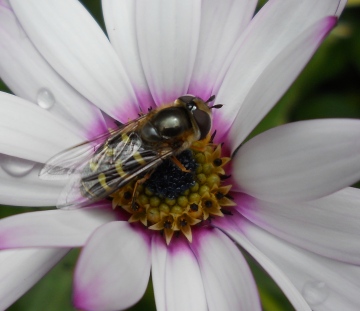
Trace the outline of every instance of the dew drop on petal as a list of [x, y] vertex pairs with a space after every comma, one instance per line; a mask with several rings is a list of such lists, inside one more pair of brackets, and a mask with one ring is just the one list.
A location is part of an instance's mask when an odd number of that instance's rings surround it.
[[49, 89], [45, 88], [42, 88], [38, 91], [37, 96], [37, 103], [41, 108], [49, 110], [55, 103], [55, 98], [53, 94]]
[[2, 154], [0, 154], [0, 165], [5, 172], [14, 177], [22, 177], [26, 175], [31, 172], [31, 171], [34, 167], [36, 163], [35, 162], [19, 158], [6, 155]]
[[310, 307], [317, 306], [323, 303], [327, 298], [329, 294], [329, 290], [327, 286], [324, 282], [320, 281], [309, 281], [304, 284], [304, 286], [302, 290], [302, 294], [304, 298], [308, 303]]

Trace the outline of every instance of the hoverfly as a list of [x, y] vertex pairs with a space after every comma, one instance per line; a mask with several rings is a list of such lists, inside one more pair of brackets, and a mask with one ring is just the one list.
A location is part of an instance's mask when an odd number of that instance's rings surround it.
[[107, 132], [92, 140], [88, 141], [59, 153], [50, 159], [41, 170], [39, 176], [43, 179], [69, 179], [58, 200], [57, 208], [72, 208], [81, 207], [107, 197], [128, 183], [139, 178], [139, 175], [150, 174], [166, 159], [172, 158], [176, 164], [181, 165], [180, 161], [176, 161], [176, 155], [189, 148], [193, 142], [205, 139], [211, 130], [212, 120], [211, 108], [220, 108], [221, 105], [208, 106], [207, 104], [214, 100], [215, 96], [211, 96], [205, 103], [201, 98], [191, 95], [184, 95], [175, 100], [172, 104], [151, 110], [126, 124], [122, 125], [116, 130]]

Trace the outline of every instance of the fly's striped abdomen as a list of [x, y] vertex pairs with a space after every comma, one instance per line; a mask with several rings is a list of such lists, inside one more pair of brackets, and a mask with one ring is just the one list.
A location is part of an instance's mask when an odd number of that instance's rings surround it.
[[135, 178], [145, 165], [151, 162], [157, 155], [156, 151], [147, 150], [143, 148], [141, 140], [137, 134], [133, 132], [127, 134], [123, 133], [114, 139], [106, 141], [95, 153], [93, 157], [82, 171], [81, 186], [80, 190], [82, 195], [92, 200], [98, 198], [102, 198], [106, 197]]

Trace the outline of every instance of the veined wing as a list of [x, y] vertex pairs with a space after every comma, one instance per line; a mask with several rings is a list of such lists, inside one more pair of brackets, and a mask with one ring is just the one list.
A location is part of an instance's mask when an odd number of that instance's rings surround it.
[[121, 166], [135, 156], [142, 145], [141, 140], [135, 132], [126, 133], [125, 131], [118, 131], [99, 146], [95, 153], [91, 152], [90, 156], [88, 151], [82, 154], [81, 161], [72, 162], [73, 168], [65, 168], [67, 172], [68, 181], [59, 198], [58, 199], [57, 206], [61, 208], [74, 208], [83, 206], [108, 196], [111, 192], [116, 190], [106, 186], [103, 180], [103, 176], [116, 177], [120, 174], [115, 169], [119, 170]]
[[[104, 133], [91, 140], [87, 141], [63, 151], [50, 158], [41, 170], [39, 174], [39, 178], [47, 180], [55, 180], [68, 179], [70, 175], [81, 172], [83, 164], [86, 164], [95, 154], [99, 150], [106, 153], [108, 146], [104, 143], [114, 141], [125, 132], [133, 130], [137, 127], [139, 122], [143, 117], [137, 119], [130, 122], [117, 130]], [[100, 153], [97, 157], [101, 157]]]
[[[131, 147], [131, 153], [127, 145], [122, 150], [114, 162], [110, 164], [108, 160], [103, 160], [95, 170], [90, 163], [83, 167], [83, 174], [73, 174], [60, 196], [57, 205], [58, 208], [68, 209], [81, 207], [96, 201], [107, 197], [117, 190], [143, 174], [156, 167], [166, 158], [173, 154], [172, 150], [164, 153], [160, 153], [153, 150], [147, 150], [142, 147], [138, 149]], [[137, 138], [131, 137], [130, 141], [133, 141]], [[105, 157], [104, 159], [109, 159]]]

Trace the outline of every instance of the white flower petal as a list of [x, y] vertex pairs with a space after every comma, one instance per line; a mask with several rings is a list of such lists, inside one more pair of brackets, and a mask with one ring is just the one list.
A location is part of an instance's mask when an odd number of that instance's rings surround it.
[[1, 111], [0, 120], [0, 153], [2, 153], [29, 160], [43, 163], [55, 154], [69, 147], [77, 144], [83, 140], [82, 138], [75, 136], [75, 134], [66, 128], [66, 125], [58, 118], [49, 112], [18, 97], [6, 93], [0, 92], [0, 107]]
[[360, 121], [349, 119], [325, 119], [297, 122], [277, 127], [260, 134], [243, 145], [235, 156], [233, 164], [234, 169], [233, 176], [242, 191], [263, 200], [275, 202], [297, 202], [317, 199], [330, 194], [352, 184], [360, 179], [360, 144], [359, 140], [360, 130]]
[[112, 45], [120, 58], [132, 84], [140, 106], [143, 112], [147, 112], [147, 110], [154, 102], [149, 89], [141, 63], [137, 39], [135, 18], [136, 14], [136, 1], [130, 0], [124, 0], [120, 1], [116, 0], [102, 0], [102, 6], [107, 32]]
[[[36, 49], [31, 42], [15, 16], [12, 10], [4, 6], [0, 6], [0, 77], [15, 94], [36, 104], [52, 113], [65, 121], [67, 127], [76, 133], [83, 134], [84, 138], [90, 138], [95, 125], [101, 126], [102, 116], [98, 108], [93, 105], [76, 91], [58, 75], [50, 65], [45, 60]], [[106, 128], [102, 125], [102, 130]]]
[[338, 260], [354, 264], [360, 264], [360, 189], [348, 188], [314, 201], [298, 204], [293, 203], [287, 204], [280, 204], [263, 201], [241, 194], [234, 199], [238, 202], [237, 210], [260, 227], [289, 242], [295, 244], [315, 253]]
[[62, 190], [65, 185], [64, 181], [53, 181], [43, 180], [39, 178], [39, 173], [43, 165], [30, 161], [1, 154], [0, 155], [0, 202], [5, 205], [24, 206], [55, 206]]
[[151, 273], [153, 285], [157, 311], [167, 311], [166, 306], [165, 285], [165, 272], [166, 272], [164, 268], [166, 264], [167, 252], [167, 247], [164, 240], [162, 236], [158, 234], [154, 234], [152, 238], [151, 252], [152, 258], [151, 256], [152, 269]]
[[115, 221], [104, 225], [95, 231], [84, 248], [78, 261], [74, 277], [74, 303], [77, 308], [89, 310], [115, 310], [126, 309], [138, 301], [145, 292], [149, 278], [150, 272], [150, 242], [148, 237], [127, 222], [119, 221]]
[[257, 1], [253, 0], [238, 1], [230, 0], [216, 1], [218, 0], [202, 0], [200, 33], [197, 54], [189, 90], [189, 94], [194, 94], [206, 100], [212, 95], [212, 89], [220, 71], [232, 47], [252, 18]]
[[360, 266], [353, 265], [326, 258], [292, 245], [275, 237], [249, 222], [242, 223], [242, 230], [252, 243], [282, 269], [302, 294], [312, 309], [319, 311], [336, 311], [340, 310], [355, 311], [359, 310], [360, 300], [359, 292], [360, 284]]
[[311, 311], [311, 309], [300, 293], [289, 279], [279, 267], [253, 245], [241, 231], [242, 222], [247, 221], [241, 216], [234, 212], [234, 215], [230, 217], [218, 218], [214, 219], [213, 225], [221, 229], [238, 243], [262, 266], [273, 279], [288, 298], [296, 310], [307, 311]]
[[234, 151], [236, 147], [240, 145], [246, 137], [281, 97], [292, 83], [316, 50], [330, 30], [335, 26], [337, 21], [336, 17], [327, 17], [310, 27], [301, 35], [275, 57], [272, 61], [262, 72], [247, 94], [235, 119], [229, 133], [232, 151]]
[[9, 3], [9, 0], [1, 0], [0, 3], [1, 6], [8, 9], [11, 9], [11, 7]]
[[68, 249], [24, 249], [22, 250], [9, 250], [0, 252], [0, 309], [5, 310], [26, 292], [46, 274], [68, 251]]
[[197, 259], [199, 264], [205, 290], [209, 311], [226, 310], [230, 311], [237, 310], [262, 310], [255, 281], [245, 259], [239, 250], [232, 241], [216, 228], [215, 230], [200, 230], [193, 235], [193, 243], [190, 245]]
[[30, 247], [76, 247], [83, 246], [93, 231], [105, 223], [116, 220], [116, 215], [107, 202], [102, 204], [98, 204], [90, 208], [74, 210], [59, 210], [43, 211], [21, 214], [13, 216], [0, 220], [0, 249]]
[[45, 0], [33, 0], [25, 1], [11, 0], [10, 2], [22, 26], [39, 51], [56, 71], [84, 96], [108, 114], [124, 123], [130, 118], [136, 117], [138, 112], [135, 106], [136, 100], [130, 83], [122, 65], [106, 37], [91, 16], [77, 0], [55, 0], [50, 2]]
[[136, 1], [136, 23], [140, 55], [146, 77], [153, 97], [157, 105], [174, 101], [176, 98], [187, 93], [190, 81], [196, 54], [200, 26], [201, 0], [185, 0], [179, 1], [169, 0], [156, 0], [150, 1], [146, 0]]
[[[237, 135], [237, 143], [242, 141], [277, 101], [291, 84], [329, 31], [335, 25], [336, 17], [325, 18], [330, 15], [334, 15], [339, 5], [339, 0], [290, 0], [286, 1], [280, 0], [271, 0], [259, 11], [236, 44], [228, 57], [228, 62], [223, 65], [223, 69], [219, 76], [213, 93], [217, 96], [217, 103], [224, 104], [222, 109], [213, 113], [221, 115], [223, 131], [230, 129], [237, 115], [237, 127], [234, 131]], [[234, 140], [235, 133], [231, 136]]]
[[181, 311], [185, 310], [192, 311], [204, 311], [208, 310], [204, 288], [200, 272], [199, 266], [193, 252], [190, 248], [188, 242], [181, 238], [173, 238], [170, 245], [169, 244], [165, 269], [166, 271], [165, 282], [166, 302], [167, 306], [166, 310], [177, 311]]

